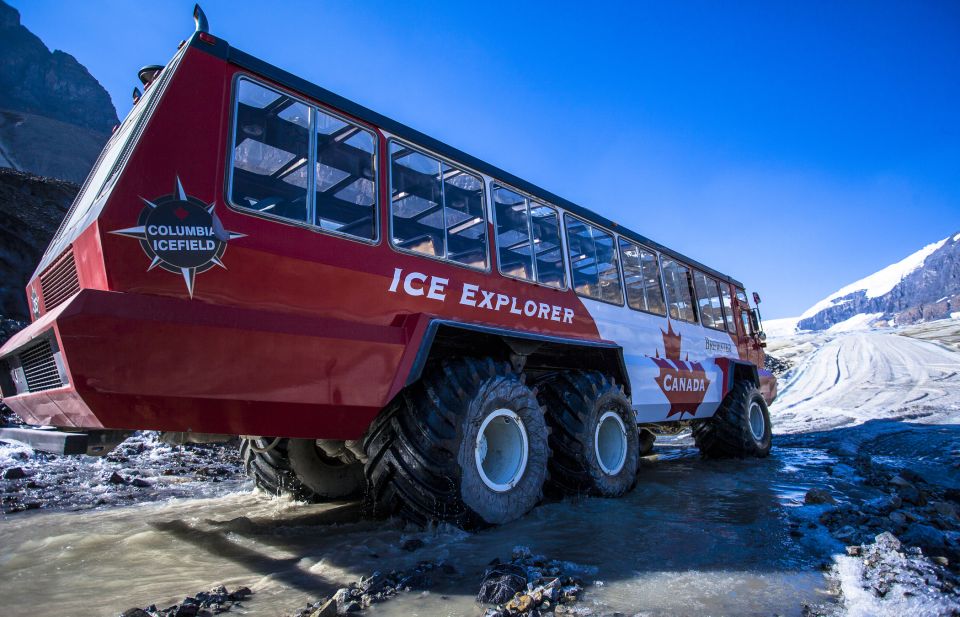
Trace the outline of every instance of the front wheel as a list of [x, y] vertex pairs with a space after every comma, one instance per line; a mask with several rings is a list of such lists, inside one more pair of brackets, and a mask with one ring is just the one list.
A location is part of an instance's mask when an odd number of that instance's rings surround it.
[[744, 457], [748, 456], [765, 457], [769, 454], [772, 444], [772, 429], [769, 411], [760, 391], [754, 383], [742, 380], [736, 382], [721, 404], [714, 416], [694, 424], [692, 433], [696, 444], [704, 456], [716, 458]]
[[505, 523], [523, 516], [539, 502], [547, 472], [548, 449], [546, 421], [533, 393], [506, 364], [487, 359], [444, 360], [376, 419], [365, 441], [368, 494], [374, 514], [397, 514], [420, 525], [439, 520], [467, 528]]

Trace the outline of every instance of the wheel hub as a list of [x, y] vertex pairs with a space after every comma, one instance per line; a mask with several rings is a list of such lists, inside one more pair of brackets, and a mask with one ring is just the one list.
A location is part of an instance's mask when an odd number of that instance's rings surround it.
[[626, 459], [628, 444], [626, 429], [624, 422], [618, 413], [614, 411], [607, 411], [600, 418], [596, 427], [594, 444], [596, 457], [601, 470], [608, 475], [614, 476], [623, 469]]
[[758, 441], [762, 440], [764, 438], [766, 430], [765, 421], [762, 408], [760, 406], [758, 402], [752, 402], [749, 409], [749, 420], [750, 428], [753, 438]]
[[488, 415], [480, 426], [475, 445], [475, 457], [476, 467], [482, 480], [487, 487], [496, 492], [505, 492], [513, 488], [523, 475], [526, 468], [528, 455], [528, 445], [527, 434], [522, 421], [512, 410], [501, 408]]

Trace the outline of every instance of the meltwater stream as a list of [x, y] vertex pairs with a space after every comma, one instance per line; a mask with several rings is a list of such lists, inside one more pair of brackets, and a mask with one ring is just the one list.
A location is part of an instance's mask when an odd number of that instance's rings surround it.
[[[368, 615], [481, 615], [484, 609], [474, 601], [484, 567], [494, 558], [508, 558], [514, 546], [525, 545], [535, 553], [585, 566], [590, 585], [583, 603], [600, 614], [699, 615], [801, 615], [803, 602], [830, 603], [820, 566], [829, 560], [829, 541], [812, 530], [792, 537], [787, 516], [809, 486], [830, 486], [821, 451], [777, 447], [767, 460], [703, 462], [682, 439], [659, 447], [661, 459], [643, 466], [636, 489], [620, 500], [573, 499], [542, 505], [519, 522], [471, 534], [452, 529], [407, 530], [394, 521], [362, 521], [357, 503], [305, 506], [244, 491], [214, 498], [178, 499], [126, 507], [70, 513], [26, 513], [0, 518], [0, 613], [10, 616], [116, 615], [132, 606], [168, 605], [216, 585], [250, 586], [255, 593], [239, 614], [283, 616], [375, 570], [403, 569], [425, 559], [447, 559], [459, 572], [440, 582], [428, 593], [408, 592], [368, 610]], [[415, 536], [426, 544], [410, 553], [400, 544]]]

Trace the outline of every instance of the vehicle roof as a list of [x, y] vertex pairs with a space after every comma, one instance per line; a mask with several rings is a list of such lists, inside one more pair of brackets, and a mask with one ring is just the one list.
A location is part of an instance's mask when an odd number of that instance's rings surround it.
[[534, 184], [423, 133], [277, 67], [229, 45], [226, 41], [219, 38], [212, 44], [204, 41], [195, 33], [188, 44], [300, 93], [387, 131], [392, 134], [466, 166], [540, 199], [613, 231], [626, 238], [656, 250], [662, 254], [679, 260], [704, 272], [742, 288], [745, 286], [737, 280], [629, 229], [591, 210], [576, 204]]

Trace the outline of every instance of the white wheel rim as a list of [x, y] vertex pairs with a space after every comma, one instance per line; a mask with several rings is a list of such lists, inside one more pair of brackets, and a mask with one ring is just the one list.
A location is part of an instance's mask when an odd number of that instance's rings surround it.
[[762, 410], [758, 402], [754, 402], [750, 405], [749, 412], [749, 417], [750, 429], [754, 439], [758, 441], [762, 440], [765, 434], [765, 422]]
[[481, 425], [477, 435], [475, 450], [475, 463], [480, 476], [486, 486], [495, 492], [505, 492], [513, 488], [524, 474], [528, 457], [528, 437], [522, 421], [518, 415], [509, 409], [501, 408], [488, 415]]
[[608, 411], [601, 416], [596, 428], [594, 441], [596, 457], [601, 470], [608, 475], [615, 475], [621, 471], [625, 464], [628, 446], [626, 428], [622, 419], [619, 414], [613, 411]]

